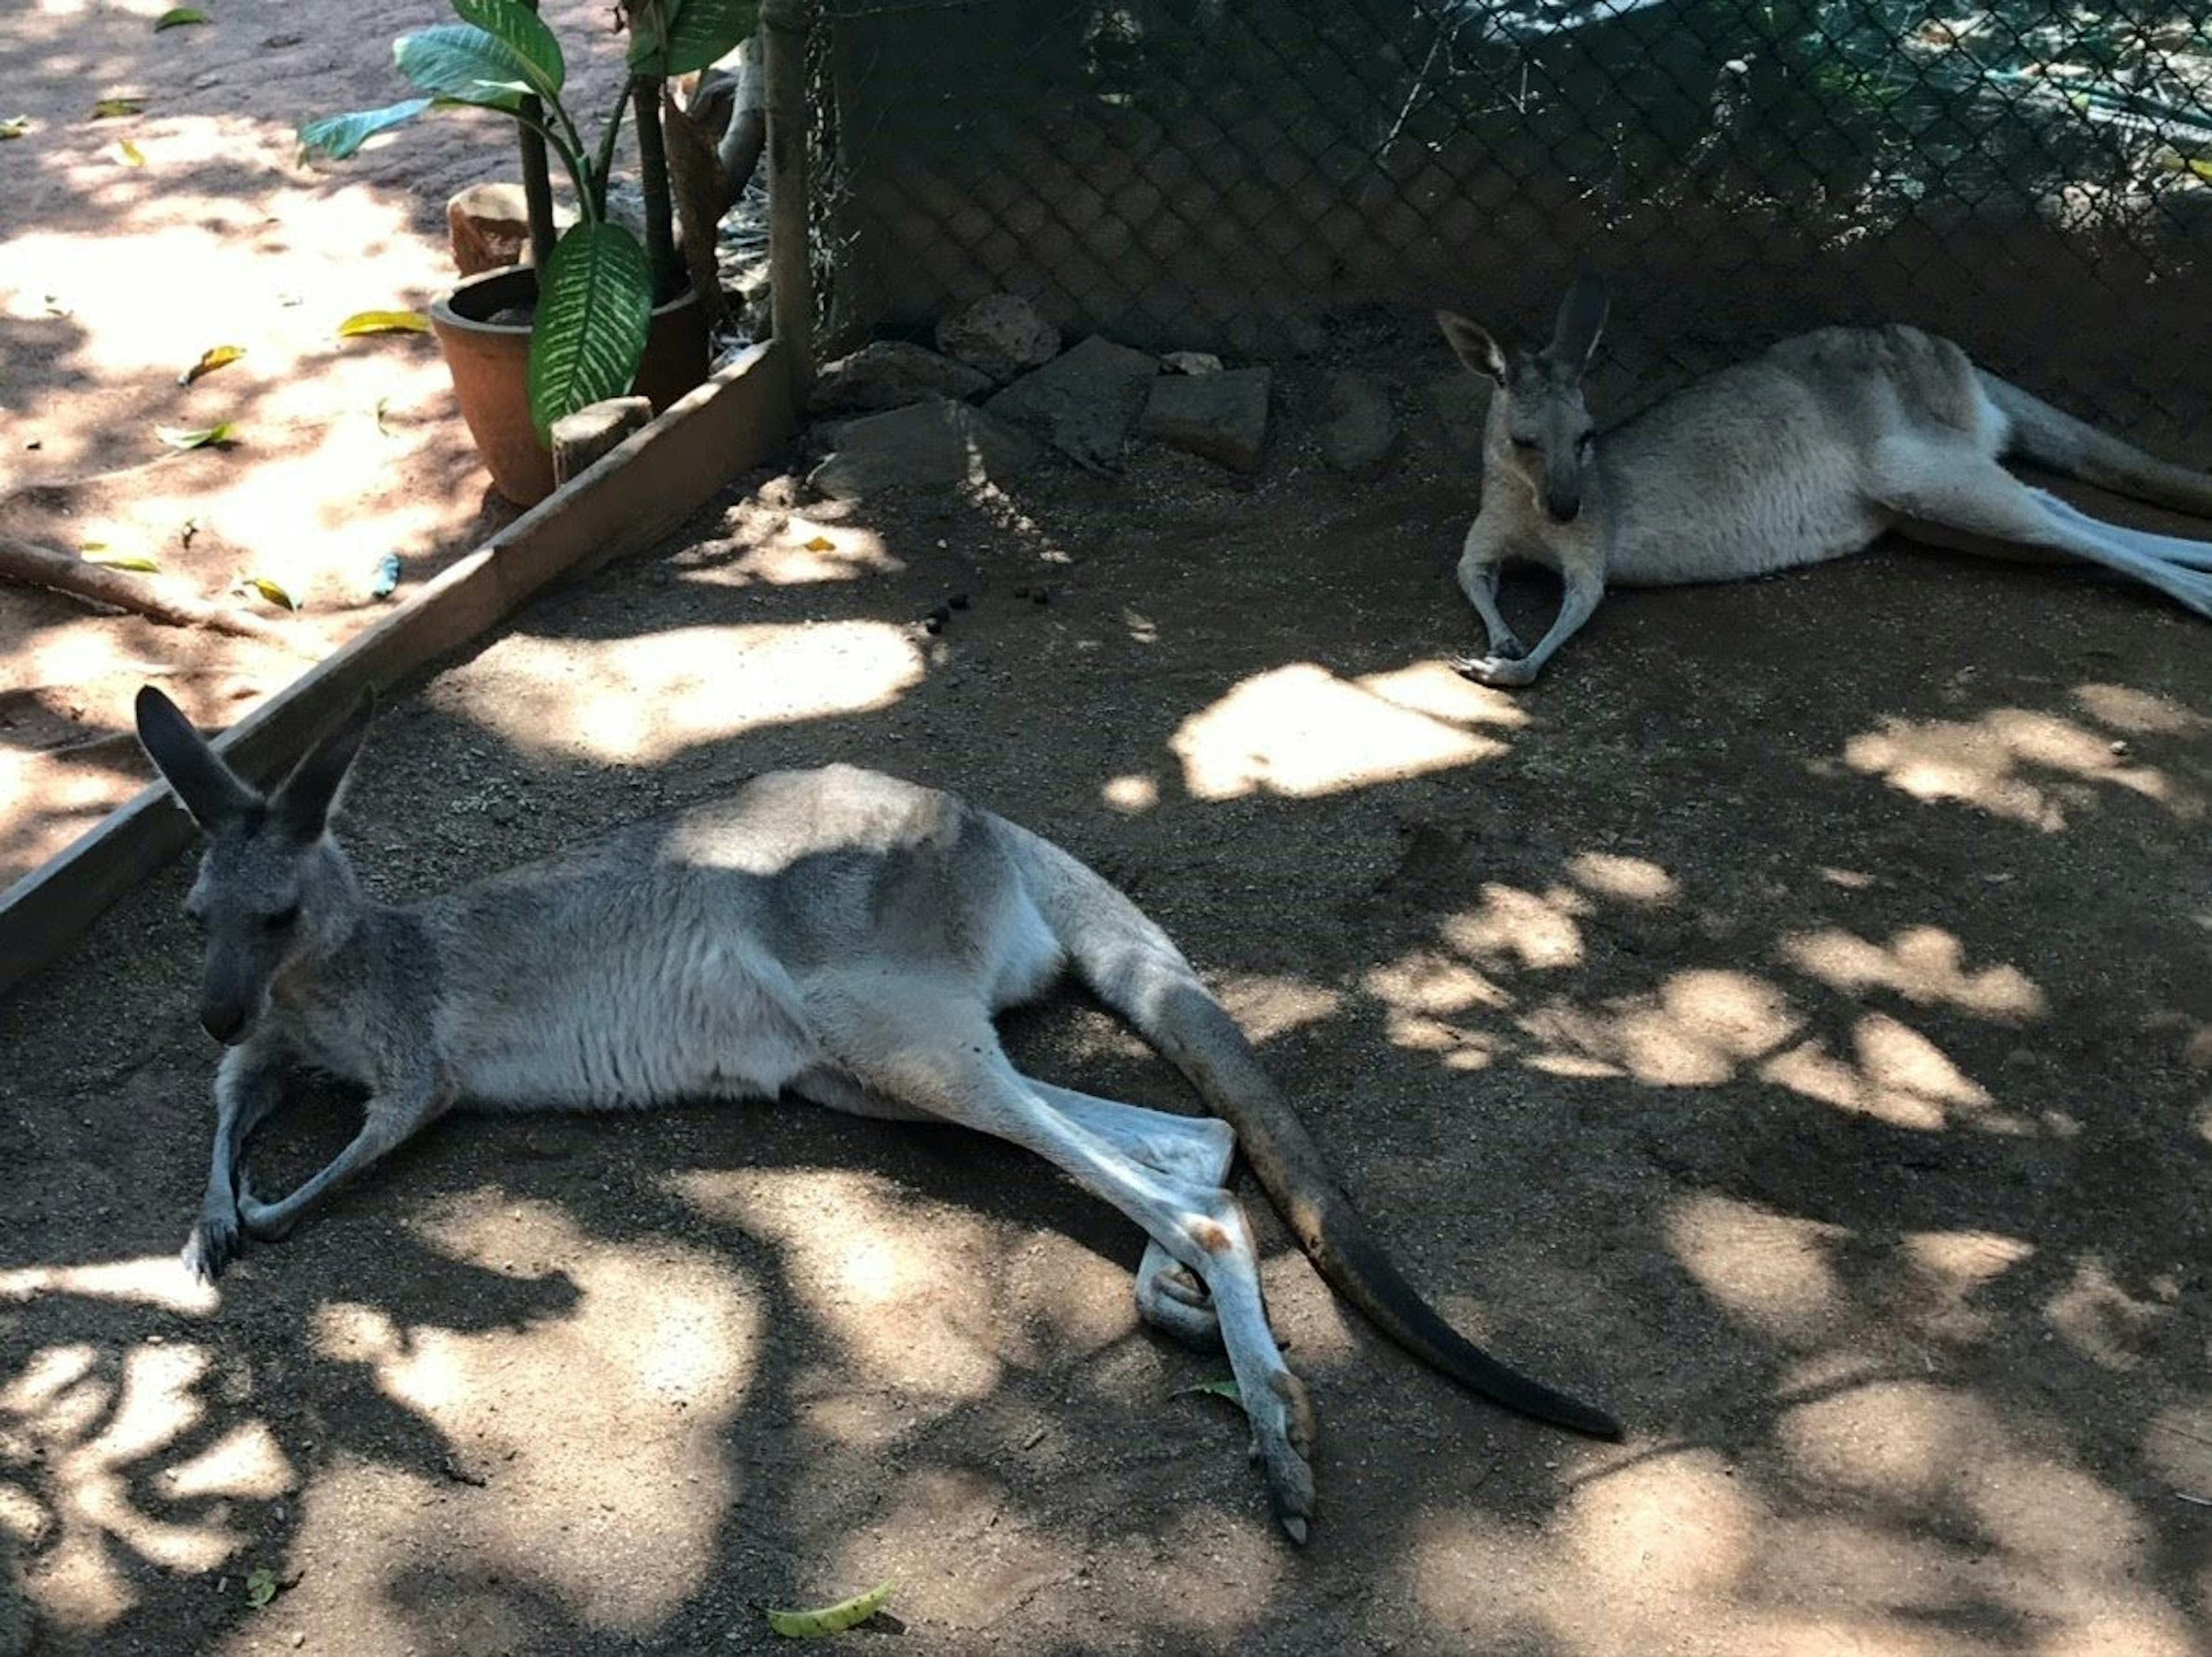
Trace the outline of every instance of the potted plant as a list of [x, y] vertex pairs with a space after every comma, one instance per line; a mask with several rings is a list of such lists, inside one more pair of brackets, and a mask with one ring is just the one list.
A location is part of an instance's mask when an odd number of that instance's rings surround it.
[[[626, 82], [592, 143], [563, 100], [567, 69], [558, 38], [525, 0], [451, 0], [458, 21], [404, 34], [393, 44], [397, 67], [419, 95], [381, 108], [309, 120], [298, 129], [305, 151], [344, 160], [370, 137], [441, 107], [494, 109], [515, 119], [520, 132], [534, 264], [471, 277], [432, 308], [431, 319], [453, 373], [463, 413], [500, 493], [526, 506], [550, 493], [553, 481], [546, 440], [553, 422], [590, 404], [638, 389], [661, 409], [704, 378], [707, 332], [676, 240], [661, 115], [665, 81], [704, 69], [732, 51], [756, 27], [759, 0], [623, 0], [618, 9], [629, 33]], [[624, 110], [635, 111], [646, 244], [608, 213], [608, 193]], [[547, 175], [547, 151], [557, 158], [574, 197], [576, 219], [556, 235]]]

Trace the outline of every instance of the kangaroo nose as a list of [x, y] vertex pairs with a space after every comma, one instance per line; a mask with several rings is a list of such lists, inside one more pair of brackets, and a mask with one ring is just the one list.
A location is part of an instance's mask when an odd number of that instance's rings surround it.
[[218, 1005], [210, 1004], [203, 1007], [199, 1018], [204, 1029], [212, 1037], [226, 1046], [234, 1046], [244, 1035], [247, 1021], [244, 1007], [235, 1004]]
[[1555, 521], [1564, 524], [1571, 523], [1578, 517], [1580, 502], [1578, 496], [1553, 496], [1547, 497], [1547, 510]]

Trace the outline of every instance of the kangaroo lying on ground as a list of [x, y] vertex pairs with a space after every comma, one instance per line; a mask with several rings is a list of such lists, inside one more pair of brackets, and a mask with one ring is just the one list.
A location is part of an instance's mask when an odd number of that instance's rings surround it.
[[[1907, 326], [1823, 330], [1778, 343], [1763, 355], [1696, 382], [1599, 437], [1585, 407], [1582, 385], [1607, 317], [1603, 282], [1586, 272], [1570, 287], [1548, 346], [1509, 358], [1483, 328], [1450, 312], [1438, 312], [1440, 327], [1462, 364], [1496, 380], [1486, 427], [1480, 507], [1465, 541], [1456, 579], [1488, 630], [1488, 654], [1455, 664], [1467, 676], [1492, 686], [1526, 686], [1593, 612], [1608, 584], [1662, 586], [1754, 576], [1859, 552], [1891, 529], [1943, 547], [2003, 555], [2069, 555], [2129, 575], [2212, 618], [2212, 544], [2104, 524], [2015, 479], [1997, 463], [2008, 454], [2152, 503], [2212, 518], [2212, 477], [2160, 460], [2047, 404], [1975, 365], [1955, 344]], [[1551, 567], [1562, 577], [1562, 607], [1538, 645], [1524, 651], [1497, 605], [1499, 566], [1515, 557]]]
[[[1540, 1418], [1606, 1437], [1620, 1430], [1605, 1413], [1514, 1373], [1473, 1346], [1419, 1296], [1375, 1242], [1241, 1033], [1162, 930], [1097, 874], [1044, 839], [946, 794], [848, 767], [762, 775], [729, 797], [418, 903], [392, 906], [366, 897], [327, 823], [372, 714], [367, 695], [266, 798], [235, 774], [164, 695], [147, 686], [136, 704], [143, 748], [210, 841], [186, 907], [206, 936], [201, 1024], [228, 1048], [216, 1077], [216, 1127], [208, 1187], [183, 1259], [200, 1278], [212, 1280], [249, 1238], [276, 1240], [332, 1189], [463, 1101], [513, 1109], [615, 1109], [685, 1100], [794, 1097], [862, 1116], [962, 1124], [1034, 1150], [1136, 1222], [1150, 1239], [1136, 1278], [1136, 1307], [1146, 1321], [1190, 1343], [1226, 1348], [1279, 1522], [1303, 1543], [1312, 1508], [1314, 1416], [1267, 1322], [1251, 1233], [1224, 1181], [1237, 1144], [1324, 1279], [1407, 1350], [1468, 1387]], [[1068, 968], [1182, 1071], [1220, 1120], [1164, 1114], [1079, 1094], [1019, 1074], [998, 1044], [993, 1015], [1042, 993]], [[257, 1198], [242, 1161], [247, 1136], [280, 1103], [285, 1066], [297, 1061], [368, 1089], [362, 1130], [329, 1164], [280, 1201]]]

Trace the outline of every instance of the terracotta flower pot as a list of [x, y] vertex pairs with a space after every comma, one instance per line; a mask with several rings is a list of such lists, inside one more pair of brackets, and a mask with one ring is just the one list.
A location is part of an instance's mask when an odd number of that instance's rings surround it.
[[[529, 507], [544, 499], [555, 488], [551, 457], [532, 428], [526, 391], [530, 325], [492, 318], [535, 305], [538, 273], [531, 267], [509, 267], [466, 280], [430, 308], [429, 318], [451, 373], [461, 411], [498, 493], [518, 506]], [[708, 356], [706, 328], [694, 294], [689, 289], [654, 311], [645, 354], [633, 390], [650, 399], [656, 415], [705, 379]]]

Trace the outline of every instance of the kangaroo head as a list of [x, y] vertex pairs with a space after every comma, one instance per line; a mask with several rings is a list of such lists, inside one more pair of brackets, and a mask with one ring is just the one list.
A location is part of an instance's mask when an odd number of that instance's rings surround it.
[[1582, 382], [1596, 349], [1607, 316], [1607, 297], [1602, 277], [1587, 270], [1576, 277], [1559, 310], [1552, 340], [1540, 349], [1507, 355], [1485, 329], [1454, 313], [1438, 312], [1439, 325], [1462, 365], [1496, 381], [1486, 434], [1486, 482], [1502, 475], [1518, 479], [1553, 522], [1571, 523], [1582, 510], [1585, 471], [1594, 452], [1595, 428], [1584, 401]]
[[322, 956], [343, 941], [358, 912], [358, 892], [350, 867], [327, 831], [329, 817], [366, 732], [374, 702], [368, 694], [311, 749], [274, 792], [264, 797], [236, 774], [161, 691], [147, 685], [136, 698], [137, 726], [141, 745], [210, 841], [185, 907], [203, 932], [205, 947], [199, 1021], [211, 1036], [228, 1046], [243, 1041], [268, 1005], [271, 986], [292, 967]]

